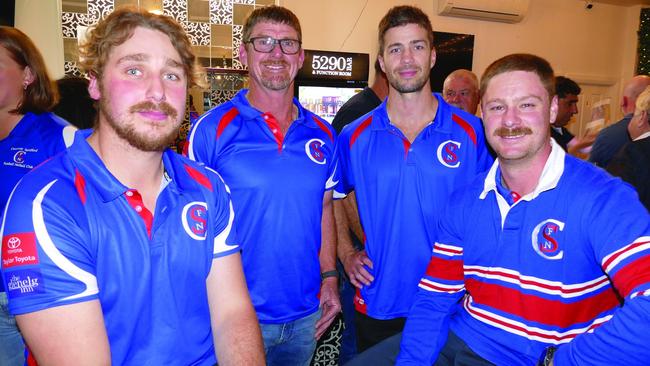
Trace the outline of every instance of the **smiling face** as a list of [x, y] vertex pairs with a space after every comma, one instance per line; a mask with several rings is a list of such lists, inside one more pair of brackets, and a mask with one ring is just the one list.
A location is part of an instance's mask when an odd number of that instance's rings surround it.
[[[304, 51], [302, 47], [298, 53], [291, 55], [287, 55], [283, 53], [279, 44], [276, 44], [270, 53], [257, 52], [250, 43], [242, 43], [239, 49], [241, 62], [248, 67], [251, 81], [251, 88], [261, 88], [276, 91], [282, 91], [292, 87], [294, 79], [298, 71], [302, 66], [304, 59]], [[298, 32], [288, 24], [276, 23], [263, 21], [256, 24], [251, 31], [250, 38], [263, 37], [270, 37], [278, 40], [285, 39], [299, 40]]]
[[435, 51], [429, 42], [429, 38], [425, 29], [419, 25], [410, 23], [402, 26], [394, 27], [387, 30], [384, 36], [384, 49], [383, 54], [378, 57], [382, 69], [385, 73], [389, 82], [390, 87], [398, 92], [403, 94], [421, 91], [427, 85], [429, 85], [429, 76], [431, 68], [435, 62], [436, 56]]
[[161, 32], [137, 26], [131, 38], [111, 50], [100, 80], [91, 77], [89, 89], [92, 98], [100, 101], [99, 127], [104, 128], [108, 127], [131, 145], [142, 151], [161, 151], [174, 141], [183, 115], [187, 90], [187, 80], [180, 57], [167, 36]]
[[535, 163], [544, 163], [551, 149], [549, 124], [554, 120], [557, 114], [557, 97], [550, 98], [539, 77], [536, 73], [525, 71], [511, 71], [496, 75], [489, 81], [482, 99], [482, 110], [486, 136], [490, 144], [497, 154], [500, 162], [504, 164]]

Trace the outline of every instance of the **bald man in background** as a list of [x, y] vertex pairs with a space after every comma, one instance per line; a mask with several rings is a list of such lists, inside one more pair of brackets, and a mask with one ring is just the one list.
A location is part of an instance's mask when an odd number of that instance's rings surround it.
[[650, 77], [646, 75], [637, 75], [627, 82], [624, 88], [620, 106], [625, 117], [616, 123], [604, 128], [598, 135], [595, 141], [588, 160], [601, 167], [606, 167], [613, 156], [627, 143], [631, 141], [628, 131], [628, 126], [635, 110], [635, 104], [638, 96], [646, 87], [650, 85]]
[[476, 116], [479, 100], [478, 81], [477, 76], [469, 70], [463, 69], [458, 69], [448, 75], [443, 84], [443, 97], [446, 102]]

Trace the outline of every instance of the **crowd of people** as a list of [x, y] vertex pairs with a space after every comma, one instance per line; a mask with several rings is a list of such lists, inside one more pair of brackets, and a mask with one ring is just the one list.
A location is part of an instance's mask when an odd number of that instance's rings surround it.
[[546, 59], [532, 54], [509, 54], [491, 63], [479, 78], [471, 70], [457, 69], [446, 78], [442, 93], [431, 93], [430, 76], [436, 62], [432, 25], [426, 13], [414, 6], [394, 6], [378, 24], [378, 51], [373, 84], [344, 104], [331, 125], [294, 99], [294, 80], [304, 61], [300, 21], [289, 9], [274, 5], [255, 9], [246, 19], [238, 54], [249, 73], [249, 85], [230, 100], [193, 120], [183, 157], [171, 150], [186, 109], [189, 86], [203, 86], [203, 73], [182, 26], [169, 17], [123, 6], [97, 23], [79, 50], [87, 79], [51, 82], [39, 51], [24, 33], [12, 27], [0, 27], [0, 192], [2, 252], [0, 295], [0, 365], [310, 365], [316, 345], [342, 310], [354, 346], [345, 359], [347, 365], [645, 365], [650, 357], [644, 334], [650, 326], [650, 77], [639, 74], [625, 84], [621, 106], [625, 118], [599, 132], [575, 137], [565, 127], [576, 113], [581, 88], [573, 80], [556, 75]]

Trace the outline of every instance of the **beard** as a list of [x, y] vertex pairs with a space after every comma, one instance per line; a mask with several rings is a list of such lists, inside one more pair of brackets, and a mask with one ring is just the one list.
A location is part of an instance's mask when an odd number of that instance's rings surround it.
[[386, 75], [389, 83], [394, 89], [403, 94], [417, 92], [421, 91], [426, 84], [429, 79], [429, 74], [422, 73], [420, 76], [415, 79], [406, 80], [402, 79], [398, 76], [394, 76], [401, 70], [399, 69], [395, 70], [395, 74], [391, 73], [387, 73]]
[[[164, 150], [175, 142], [179, 132], [180, 120], [178, 120], [178, 111], [169, 104], [164, 102], [157, 104], [148, 101], [139, 103], [130, 107], [127, 113], [117, 114], [112, 111], [109, 105], [110, 98], [100, 98], [100, 112], [117, 135], [131, 145], [139, 150], [147, 152], [159, 152]], [[134, 117], [136, 113], [145, 111], [165, 113], [168, 117], [166, 121], [161, 121], [160, 125], [152, 126], [150, 130], [145, 132], [137, 131], [136, 125], [149, 123], [141, 121], [136, 121]]]
[[293, 80], [289, 74], [288, 69], [290, 65], [286, 61], [282, 60], [275, 61], [268, 61], [261, 63], [262, 68], [266, 65], [272, 65], [283, 66], [287, 72], [280, 74], [271, 73], [267, 74], [263, 71], [260, 77], [260, 81], [263, 86], [268, 89], [276, 91], [283, 90], [287, 89], [291, 84]]

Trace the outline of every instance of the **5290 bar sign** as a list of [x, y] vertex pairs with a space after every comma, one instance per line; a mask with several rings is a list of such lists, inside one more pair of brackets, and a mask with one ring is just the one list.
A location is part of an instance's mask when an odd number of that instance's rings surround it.
[[305, 59], [302, 67], [297, 75], [297, 79], [302, 80], [326, 79], [337, 80], [367, 80], [368, 76], [369, 54], [305, 50]]

